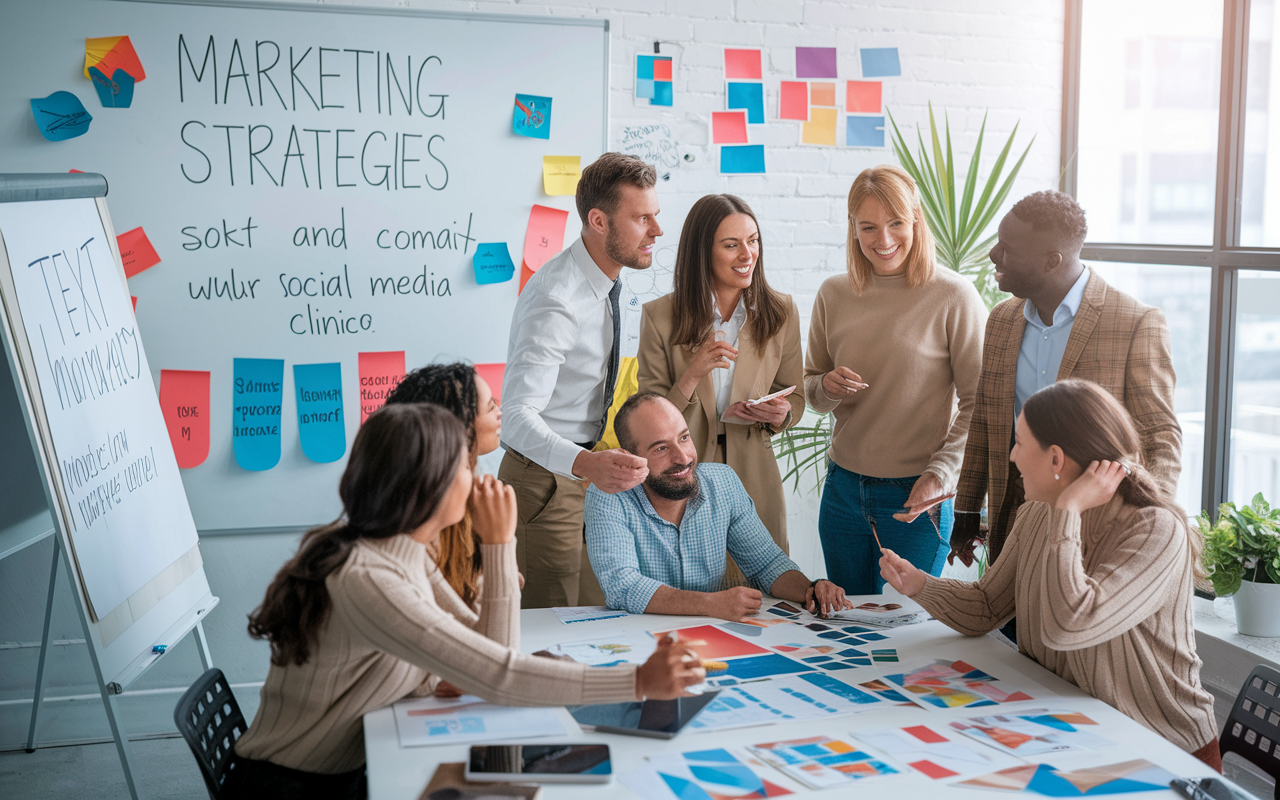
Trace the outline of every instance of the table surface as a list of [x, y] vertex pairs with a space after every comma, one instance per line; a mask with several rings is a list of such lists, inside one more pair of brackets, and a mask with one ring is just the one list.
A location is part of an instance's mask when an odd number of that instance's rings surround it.
[[[516, 740], [510, 743], [544, 744], [560, 741], [610, 744], [615, 779], [607, 788], [609, 797], [635, 797], [618, 779], [639, 766], [647, 755], [723, 747], [735, 747], [823, 734], [841, 738], [857, 731], [923, 724], [944, 725], [952, 719], [1037, 708], [1080, 711], [1098, 721], [1103, 737], [1120, 744], [1108, 749], [1082, 753], [1058, 754], [1045, 760], [1065, 769], [1144, 758], [1182, 777], [1215, 775], [1202, 762], [1108, 705], [1088, 695], [994, 637], [963, 637], [936, 620], [892, 630], [889, 640], [878, 644], [895, 647], [904, 662], [920, 656], [962, 659], [999, 677], [1023, 678], [1029, 689], [1043, 688], [1049, 691], [1034, 700], [976, 709], [929, 710], [896, 706], [820, 721], [802, 721], [727, 730], [685, 732], [670, 741], [590, 732], [571, 733], [568, 737]], [[367, 713], [363, 720], [370, 800], [417, 800], [440, 763], [465, 761], [470, 745], [401, 748], [391, 707]], [[558, 643], [587, 640], [598, 634], [607, 636], [720, 622], [709, 618], [644, 615], [565, 625], [548, 608], [521, 611], [523, 652], [532, 652]], [[948, 797], [973, 799], [976, 790], [951, 786], [912, 772], [876, 785], [894, 792], [895, 800], [943, 800]], [[597, 798], [603, 795], [601, 785], [545, 784], [543, 798]], [[829, 674], [868, 680], [874, 667]], [[1140, 794], [1143, 799], [1180, 797], [1171, 790]], [[856, 604], [884, 597], [852, 598]]]

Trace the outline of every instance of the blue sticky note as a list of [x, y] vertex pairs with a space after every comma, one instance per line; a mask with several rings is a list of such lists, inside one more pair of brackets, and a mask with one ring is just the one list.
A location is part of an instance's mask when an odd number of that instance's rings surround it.
[[280, 436], [283, 371], [283, 359], [263, 359], [235, 358], [233, 362], [232, 434], [234, 455], [239, 466], [249, 471], [260, 471], [272, 468], [279, 462], [281, 451]]
[[128, 108], [131, 104], [135, 83], [134, 78], [122, 69], [116, 69], [110, 79], [96, 67], [90, 67], [89, 72], [103, 107], [110, 108]]
[[329, 463], [340, 459], [345, 453], [346, 441], [341, 380], [341, 363], [295, 364], [293, 370], [297, 403], [300, 442], [304, 454], [311, 460], [318, 463]]
[[45, 98], [30, 100], [33, 116], [42, 135], [49, 141], [61, 141], [80, 136], [87, 132], [92, 118], [79, 99], [72, 93], [65, 91], [57, 91]]
[[475, 276], [477, 283], [483, 285], [504, 282], [510, 280], [513, 276], [515, 268], [506, 242], [479, 244], [473, 258]]
[[862, 72], [863, 78], [894, 77], [902, 75], [898, 51], [896, 47], [890, 48], [866, 48], [860, 49]]
[[881, 148], [885, 147], [885, 116], [846, 116], [846, 145], [850, 147], [872, 147]]
[[720, 173], [727, 174], [765, 173], [764, 145], [721, 145]]
[[737, 109], [747, 109], [747, 120], [749, 124], [761, 124], [765, 122], [763, 84], [759, 82], [728, 82], [726, 109], [730, 110]]
[[673, 83], [670, 81], [654, 81], [654, 95], [650, 101], [650, 105], [655, 106], [673, 106]]
[[534, 138], [549, 139], [551, 120], [551, 112], [552, 98], [532, 95], [516, 94], [515, 99], [513, 117], [513, 132], [518, 135]]

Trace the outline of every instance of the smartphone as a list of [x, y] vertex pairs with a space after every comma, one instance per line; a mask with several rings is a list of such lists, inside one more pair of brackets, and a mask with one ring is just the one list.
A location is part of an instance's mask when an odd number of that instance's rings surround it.
[[1251, 800], [1250, 796], [1240, 791], [1235, 789], [1220, 778], [1207, 777], [1195, 779], [1176, 779], [1170, 782], [1170, 787], [1189, 800]]
[[504, 745], [472, 745], [464, 776], [469, 781], [504, 781], [534, 783], [608, 783], [612, 776], [610, 751], [608, 745], [596, 744]]
[[797, 386], [793, 385], [785, 389], [753, 400], [749, 399], [745, 401], [747, 405], [754, 406], [775, 399], [786, 397], [796, 390]]

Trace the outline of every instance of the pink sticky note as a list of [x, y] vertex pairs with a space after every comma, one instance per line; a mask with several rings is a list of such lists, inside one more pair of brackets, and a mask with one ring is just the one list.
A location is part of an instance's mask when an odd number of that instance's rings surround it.
[[384, 405], [386, 397], [403, 379], [406, 373], [404, 351], [391, 351], [387, 352], [358, 352], [358, 368], [360, 388], [361, 424], [372, 414]]
[[126, 277], [130, 278], [160, 262], [160, 259], [141, 226], [116, 236]]
[[855, 81], [851, 80], [846, 82], [846, 113], [880, 113], [882, 109], [882, 81]]
[[784, 119], [804, 121], [809, 121], [809, 83], [802, 81], [781, 81], [779, 119]]
[[743, 110], [735, 110], [733, 111], [720, 111], [712, 112], [712, 138], [713, 144], [748, 144], [747, 131], [747, 112]]
[[811, 105], [816, 106], [832, 107], [836, 106], [836, 100], [835, 83], [825, 82], [812, 82], [810, 85], [810, 99]]
[[520, 290], [522, 291], [527, 281], [544, 263], [563, 249], [565, 228], [568, 217], [568, 211], [536, 204], [531, 209], [524, 245]]
[[761, 51], [757, 49], [735, 49], [725, 48], [724, 53], [725, 80], [735, 80], [739, 79], [756, 80], [762, 80], [762, 70]]
[[479, 377], [483, 378], [490, 388], [494, 398], [500, 402], [501, 398], [502, 384], [505, 372], [505, 363], [495, 363], [491, 364], [476, 364], [475, 368]]
[[197, 467], [208, 457], [210, 439], [209, 407], [210, 385], [210, 373], [206, 371], [161, 370], [159, 400], [178, 466], [184, 469]]

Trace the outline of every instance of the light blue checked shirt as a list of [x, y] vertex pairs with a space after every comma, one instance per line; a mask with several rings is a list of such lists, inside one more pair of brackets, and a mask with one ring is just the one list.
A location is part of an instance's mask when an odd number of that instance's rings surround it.
[[1014, 415], [1016, 419], [1027, 399], [1037, 391], [1056, 382], [1076, 315], [1082, 302], [1084, 289], [1090, 276], [1090, 270], [1086, 267], [1054, 312], [1052, 325], [1046, 326], [1041, 319], [1038, 310], [1029, 299], [1024, 302], [1024, 317], [1027, 323], [1020, 347], [1015, 379], [1015, 396]]
[[660, 517], [652, 506], [642, 484], [624, 492], [609, 495], [593, 485], [586, 493], [584, 517], [588, 555], [610, 607], [643, 614], [657, 589], [664, 584], [680, 590], [719, 592], [726, 567], [727, 550], [755, 588], [767, 593], [780, 575], [799, 568], [777, 545], [757, 515], [754, 504], [733, 469], [725, 464], [700, 464], [696, 466], [700, 491], [689, 500], [679, 527]]

